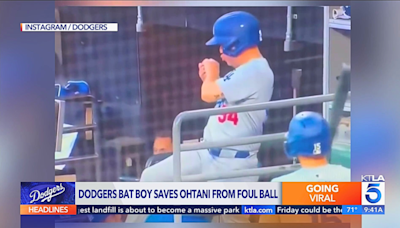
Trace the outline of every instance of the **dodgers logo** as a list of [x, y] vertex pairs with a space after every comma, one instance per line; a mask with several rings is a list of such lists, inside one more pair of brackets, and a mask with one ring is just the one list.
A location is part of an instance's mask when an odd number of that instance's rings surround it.
[[365, 175], [363, 176], [362, 177], [362, 205], [385, 205], [385, 183], [383, 177], [381, 179], [377, 178], [372, 175]]
[[227, 103], [225, 99], [221, 99], [217, 101], [216, 104], [215, 108], [217, 108], [226, 107]]
[[64, 193], [65, 192], [65, 188], [61, 183], [52, 188], [48, 187], [47, 188], [46, 190], [42, 192], [38, 190], [32, 190], [29, 196], [30, 196], [32, 200], [29, 202], [32, 203], [36, 202], [40, 200], [40, 202], [45, 202], [45, 201], [49, 203], [52, 201], [52, 197], [53, 198]]
[[21, 182], [21, 204], [75, 204], [75, 182]]

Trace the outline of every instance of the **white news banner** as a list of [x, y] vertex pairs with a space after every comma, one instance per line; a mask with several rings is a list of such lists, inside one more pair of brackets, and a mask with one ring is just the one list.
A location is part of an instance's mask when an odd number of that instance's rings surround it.
[[254, 182], [250, 183], [242, 182], [168, 182], [103, 182], [77, 182], [75, 190], [75, 204], [78, 205], [280, 205], [282, 201], [281, 183], [267, 182]]
[[21, 23], [20, 28], [22, 32], [118, 32], [118, 23]]

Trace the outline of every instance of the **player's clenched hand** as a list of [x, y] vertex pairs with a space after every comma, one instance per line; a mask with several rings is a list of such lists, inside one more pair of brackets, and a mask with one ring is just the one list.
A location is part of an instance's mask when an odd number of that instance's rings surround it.
[[199, 63], [198, 65], [199, 71], [199, 77], [200, 77], [203, 82], [206, 76], [205, 68], [204, 67], [203, 63]]
[[216, 80], [219, 78], [220, 72], [220, 66], [218, 62], [216, 60], [212, 59], [204, 59], [202, 63], [203, 64], [206, 75], [206, 78], [212, 80]]

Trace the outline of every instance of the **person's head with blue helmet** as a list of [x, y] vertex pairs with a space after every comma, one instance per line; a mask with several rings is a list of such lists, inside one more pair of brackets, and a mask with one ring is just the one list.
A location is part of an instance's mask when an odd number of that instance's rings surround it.
[[249, 57], [244, 56], [261, 56], [258, 49], [258, 44], [262, 41], [262, 37], [259, 20], [251, 14], [243, 11], [234, 11], [226, 14], [217, 19], [213, 27], [213, 37], [205, 44], [208, 46], [219, 46], [220, 48], [221, 59], [231, 66], [236, 68], [245, 62]]
[[309, 161], [310, 159], [315, 160], [317, 159], [327, 163], [326, 158], [327, 154], [331, 152], [331, 139], [330, 128], [328, 123], [319, 113], [307, 111], [298, 113], [296, 116], [294, 116], [290, 122], [286, 140], [284, 144], [285, 150], [288, 157], [293, 158], [299, 158], [300, 163]]

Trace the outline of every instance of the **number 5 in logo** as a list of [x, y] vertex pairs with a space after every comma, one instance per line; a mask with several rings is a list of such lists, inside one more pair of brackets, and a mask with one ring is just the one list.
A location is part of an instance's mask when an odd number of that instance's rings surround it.
[[376, 198], [374, 199], [373, 200], [370, 196], [370, 194], [366, 194], [366, 198], [369, 203], [376, 203], [380, 201], [382, 196], [381, 192], [380, 191], [377, 187], [378, 187], [381, 185], [377, 183], [373, 184], [369, 184], [367, 188], [367, 193], [373, 193], [377, 194]]

